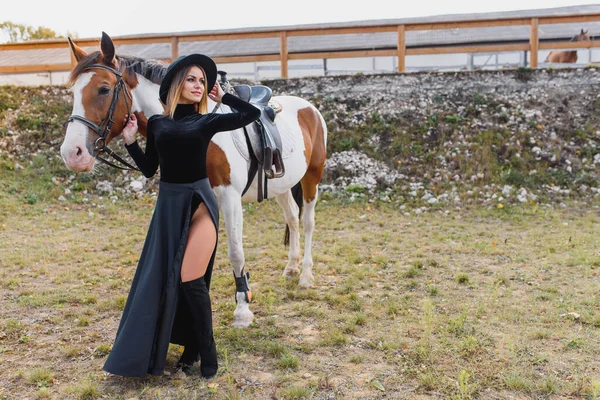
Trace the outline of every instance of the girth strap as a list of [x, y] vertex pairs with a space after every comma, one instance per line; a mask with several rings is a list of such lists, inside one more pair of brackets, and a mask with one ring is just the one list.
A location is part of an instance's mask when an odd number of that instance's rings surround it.
[[250, 165], [248, 173], [247, 183], [242, 193], [242, 198], [250, 187], [250, 186], [258, 172], [258, 180], [257, 201], [260, 202], [268, 197], [268, 181], [265, 175], [263, 179], [263, 168], [259, 166], [260, 163], [252, 149], [252, 147], [248, 133], [246, 127], [244, 127], [244, 134], [247, 146], [249, 151], [250, 161]]

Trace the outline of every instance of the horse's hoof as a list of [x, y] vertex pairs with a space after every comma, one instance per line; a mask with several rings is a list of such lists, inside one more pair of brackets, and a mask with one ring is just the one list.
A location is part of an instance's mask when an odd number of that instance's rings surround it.
[[302, 275], [299, 280], [299, 282], [298, 284], [300, 287], [309, 288], [314, 286], [314, 278], [312, 275], [308, 276], [306, 276]]
[[232, 324], [233, 327], [241, 329], [249, 327], [252, 322], [252, 320], [234, 320]]
[[238, 328], [246, 328], [250, 326], [250, 325], [253, 321], [254, 316], [252, 312], [250, 310], [246, 310], [246, 312], [234, 312], [234, 318], [232, 324], [233, 327]]
[[300, 273], [300, 272], [299, 268], [286, 267], [286, 268], [283, 273], [283, 277], [288, 278], [293, 278], [299, 275]]

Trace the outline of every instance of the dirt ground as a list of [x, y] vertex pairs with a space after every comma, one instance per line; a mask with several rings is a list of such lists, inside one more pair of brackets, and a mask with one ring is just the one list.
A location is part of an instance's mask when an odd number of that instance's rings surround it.
[[600, 257], [597, 238], [598, 209], [588, 208], [547, 209], [535, 205], [406, 216], [389, 204], [345, 204], [331, 200], [318, 203], [313, 251], [315, 286], [306, 290], [297, 286], [298, 279], [284, 279], [281, 275], [288, 259], [282, 242], [285, 225], [275, 201], [245, 206], [244, 244], [253, 293], [254, 324], [244, 330], [231, 327], [235, 305], [233, 280], [226, 250], [226, 234], [222, 225], [212, 292], [215, 333], [220, 360], [219, 375], [207, 382], [199, 374], [187, 378], [173, 372], [181, 347], [170, 347], [165, 376], [134, 379], [105, 375], [101, 366], [109, 353], [152, 211], [152, 198], [141, 198], [114, 203], [96, 198], [84, 205], [65, 202], [27, 204], [10, 195], [1, 198], [0, 234], [0, 399], [190, 399], [195, 398], [240, 399], [338, 399], [539, 399], [597, 399], [600, 395], [600, 296], [598, 292]]

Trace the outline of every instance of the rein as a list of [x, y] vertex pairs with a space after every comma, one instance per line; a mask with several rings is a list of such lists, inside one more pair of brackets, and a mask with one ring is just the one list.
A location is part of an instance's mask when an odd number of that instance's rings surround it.
[[[106, 146], [106, 140], [111, 128], [114, 123], [114, 114], [119, 98], [121, 91], [127, 107], [127, 120], [125, 126], [129, 121], [133, 100], [131, 94], [127, 91], [125, 83], [120, 72], [110, 67], [100, 64], [94, 64], [85, 69], [100, 68], [113, 73], [118, 79], [113, 91], [113, 95], [109, 109], [106, 116], [99, 125], [88, 119], [80, 115], [71, 115], [67, 120], [67, 124], [76, 121], [82, 123], [95, 132], [99, 136], [94, 143], [94, 147], [95, 157], [104, 163], [113, 167], [125, 170], [135, 170], [139, 171], [139, 169], [129, 163]], [[126, 167], [118, 166], [112, 162], [100, 157], [103, 152], [107, 154]]]

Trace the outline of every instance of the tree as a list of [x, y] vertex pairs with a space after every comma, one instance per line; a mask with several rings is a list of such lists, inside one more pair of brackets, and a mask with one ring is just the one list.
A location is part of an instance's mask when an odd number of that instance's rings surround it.
[[43, 27], [36, 27], [14, 23], [9, 21], [0, 23], [0, 38], [7, 37], [9, 42], [21, 42], [31, 40], [36, 40], [58, 38], [65, 37], [61, 35], [57, 35], [57, 33], [51, 29]]

